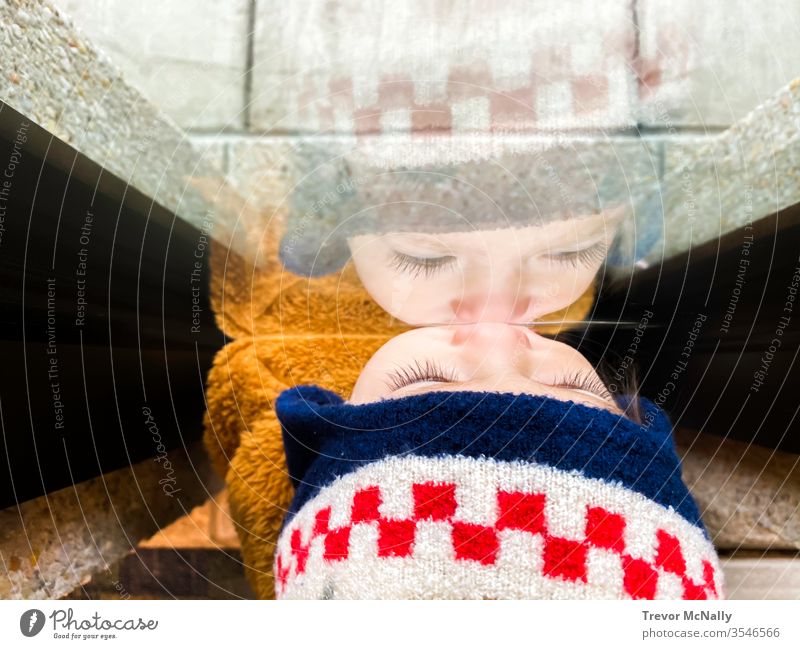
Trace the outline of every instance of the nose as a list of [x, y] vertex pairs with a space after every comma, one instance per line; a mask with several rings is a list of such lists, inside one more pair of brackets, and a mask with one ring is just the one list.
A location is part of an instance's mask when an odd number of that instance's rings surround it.
[[523, 322], [531, 306], [531, 298], [528, 294], [505, 292], [485, 292], [481, 294], [473, 294], [461, 297], [451, 302], [451, 307], [456, 323], [503, 322]]
[[461, 325], [454, 327], [451, 344], [458, 348], [458, 352], [467, 366], [473, 367], [480, 374], [504, 373], [511, 371], [527, 374], [530, 370], [532, 342], [535, 335], [525, 327], [499, 323], [480, 323], [472, 325]]

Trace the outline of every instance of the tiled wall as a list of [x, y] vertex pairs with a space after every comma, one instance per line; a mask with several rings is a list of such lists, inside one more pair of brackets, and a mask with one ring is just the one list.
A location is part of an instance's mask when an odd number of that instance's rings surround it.
[[[452, 71], [452, 58], [447, 52], [419, 51], [402, 37], [412, 31], [428, 49], [451, 38], [475, 41], [482, 3], [476, 0], [439, 4], [415, 0], [405, 3], [354, 0], [285, 2], [280, 0], [143, 0], [135, 4], [103, 0], [53, 0], [97, 46], [104, 50], [131, 83], [191, 134], [224, 165], [262, 152], [272, 135], [291, 138], [320, 128], [320, 113], [330, 113], [334, 132], [351, 129], [346, 117], [336, 119], [336, 97], [321, 112], [320, 101], [345, 71], [350, 81], [350, 98], [365, 102], [380, 80], [370, 78], [373, 58], [380, 57], [391, 72], [392, 61], [402, 59], [432, 84]], [[578, 0], [564, 10], [560, 1], [519, 2], [520, 21], [533, 40], [570, 43], [572, 64], [590, 71], [615, 68], [628, 86], [627, 106], [617, 106], [607, 126], [638, 128], [649, 137], [664, 141], [665, 147], [724, 129], [800, 74], [800, 2], [779, 0], [759, 4], [740, 0], [704, 0], [701, 11], [694, 0], [664, 3], [653, 0]], [[252, 160], [226, 168], [232, 175], [251, 174], [241, 182], [252, 182]], [[502, 70], [505, 81], [527, 71]], [[603, 48], [592, 42], [588, 34], [602, 34]], [[448, 6], [451, 13], [443, 21], [436, 9]], [[488, 66], [496, 75], [499, 64], [488, 61]], [[556, 67], [552, 53], [546, 69]], [[514, 42], [514, 33], [498, 42]], [[439, 19], [439, 33], [431, 31]], [[441, 25], [454, 25], [451, 33]]]
[[[464, 21], [460, 24], [452, 17], [440, 22], [454, 27], [431, 35], [429, 16], [438, 4], [415, 0], [405, 3], [365, 2], [358, 0], [284, 2], [276, 0], [181, 0], [122, 3], [111, 0], [53, 0], [122, 70], [126, 78], [185, 129], [213, 133], [308, 132], [315, 124], [301, 105], [304, 92], [314, 92], [342, 70], [354, 78], [356, 95], [369, 96], [379, 79], [365, 79], [373, 57], [383, 57], [387, 71], [400, 58], [407, 69], [410, 60], [432, 84], [454, 67], [445, 52], [416, 51], [405, 42], [408, 32], [419, 33], [421, 41], [472, 38], [468, 26], [481, 11], [479, 2], [461, 2], [462, 9], [451, 13]], [[569, 13], [556, 11], [561, 2], [539, 0], [519, 4], [519, 24], [529, 25], [532, 37], [540, 33], [543, 40], [571, 44], [573, 62], [589, 71], [609, 68], [608, 49], [597, 48], [586, 36], [592, 32], [619, 39], [621, 51], [630, 37], [629, 73], [637, 72], [650, 90], [686, 85], [677, 106], [670, 106], [670, 123], [688, 130], [725, 128], [797, 75], [800, 68], [800, 3], [790, 0], [755, 3], [738, 0], [704, 0], [701, 9], [694, 0], [676, 0], [667, 4], [650, 0], [609, 0], [571, 3]], [[667, 117], [648, 105], [651, 95], [643, 88], [639, 97], [631, 97], [630, 111], [644, 128], [665, 129]], [[506, 77], [519, 71], [504, 71]]]
[[[666, 196], [680, 179], [670, 175], [680, 160], [699, 156], [703, 144], [768, 99], [800, 73], [800, 1], [780, 0], [757, 4], [743, 0], [703, 0], [701, 11], [695, 1], [613, 0], [513, 0], [497, 4], [482, 0], [389, 2], [385, 0], [225, 0], [143, 0], [135, 5], [107, 0], [52, 0], [121, 70], [126, 79], [189, 133], [190, 140], [231, 179], [241, 195], [256, 209], [283, 201], [298, 157], [287, 153], [300, 138], [344, 140], [364, 128], [393, 133], [411, 121], [407, 107], [392, 111], [393, 92], [403, 101], [435, 108], [439, 92], [448, 128], [486, 129], [516, 118], [503, 112], [526, 104], [532, 129], [549, 125], [548, 115], [563, 106], [568, 127], [587, 122], [622, 138], [645, 137], [652, 154], [648, 163], [661, 177], [660, 189]], [[508, 106], [492, 96], [452, 97], [453, 78], [471, 88], [489, 85], [512, 98]], [[714, 184], [716, 162], [711, 160], [696, 176]], [[678, 231], [685, 229], [680, 213], [668, 215]], [[657, 180], [651, 175], [638, 179], [640, 188]], [[768, 187], [764, 195], [779, 196], [780, 188]], [[399, 69], [402, 83], [390, 81]]]

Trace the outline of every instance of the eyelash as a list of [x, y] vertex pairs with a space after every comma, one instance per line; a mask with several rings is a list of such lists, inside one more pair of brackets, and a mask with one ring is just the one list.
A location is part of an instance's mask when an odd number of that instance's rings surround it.
[[[457, 261], [455, 256], [427, 257], [417, 257], [396, 251], [392, 252], [392, 266], [399, 272], [407, 273], [416, 278], [422, 276], [429, 278]], [[576, 268], [580, 265], [585, 266], [591, 266], [604, 260], [608, 251], [608, 245], [603, 242], [600, 242], [582, 250], [552, 254], [547, 256], [550, 260]]]
[[417, 257], [394, 251], [392, 252], [392, 266], [399, 272], [409, 273], [414, 277], [424, 276], [426, 278], [433, 276], [437, 272], [454, 263], [456, 260], [456, 256], [426, 257]]
[[596, 374], [586, 371], [577, 371], [573, 374], [569, 375], [564, 375], [553, 384], [554, 387], [563, 387], [581, 390], [592, 393], [601, 398], [608, 401], [613, 401], [613, 397], [608, 389], [601, 379]]
[[[457, 381], [457, 377], [452, 369], [445, 368], [431, 359], [421, 362], [416, 360], [413, 365], [398, 368], [389, 375], [387, 382], [388, 387], [394, 391], [416, 383], [427, 382], [433, 382], [452, 383]], [[570, 375], [563, 375], [551, 385], [557, 387], [581, 390], [592, 393], [604, 400], [613, 401], [613, 397], [603, 382], [597, 375], [587, 371], [577, 371]]]
[[590, 266], [598, 262], [602, 262], [605, 258], [608, 251], [608, 245], [604, 242], [599, 242], [587, 248], [572, 252], [557, 253], [548, 256], [548, 258], [559, 263], [563, 263], [575, 268], [579, 265]]
[[457, 378], [454, 371], [443, 367], [434, 361], [428, 360], [423, 361], [425, 362], [415, 361], [413, 365], [398, 368], [390, 373], [387, 382], [388, 387], [393, 390], [398, 390], [409, 385], [422, 382], [437, 382], [448, 383], [455, 382]]

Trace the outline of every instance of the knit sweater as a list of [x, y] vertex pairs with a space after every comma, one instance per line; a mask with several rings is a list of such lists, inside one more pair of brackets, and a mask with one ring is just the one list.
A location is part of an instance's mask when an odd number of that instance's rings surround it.
[[284, 391], [275, 406], [282, 425], [288, 472], [297, 489], [279, 538], [275, 563], [277, 598], [630, 598], [709, 599], [723, 596], [719, 562], [695, 504], [680, 477], [680, 463], [673, 446], [669, 421], [655, 405], [643, 400], [644, 424], [595, 408], [538, 396], [465, 392], [439, 392], [363, 405], [350, 405], [331, 392], [310, 385]]

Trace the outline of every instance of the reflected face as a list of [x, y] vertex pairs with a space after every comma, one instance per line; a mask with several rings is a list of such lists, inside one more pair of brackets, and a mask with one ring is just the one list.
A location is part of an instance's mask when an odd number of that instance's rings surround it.
[[365, 288], [380, 306], [399, 320], [414, 325], [489, 322], [527, 323], [568, 306], [586, 291], [603, 263], [620, 221], [618, 214], [601, 213], [584, 217], [559, 220], [548, 224], [518, 228], [442, 233], [395, 233], [361, 235], [351, 238], [349, 244], [354, 265]]
[[350, 401], [358, 404], [437, 391], [462, 391], [503, 392], [547, 396], [564, 401], [571, 401], [621, 414], [612, 396], [587, 359], [571, 346], [542, 337], [526, 327], [495, 323], [484, 323], [476, 325], [444, 326], [415, 329], [395, 337], [378, 350], [366, 365], [353, 390]]

